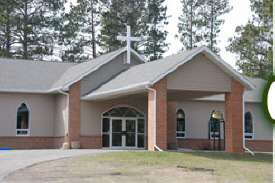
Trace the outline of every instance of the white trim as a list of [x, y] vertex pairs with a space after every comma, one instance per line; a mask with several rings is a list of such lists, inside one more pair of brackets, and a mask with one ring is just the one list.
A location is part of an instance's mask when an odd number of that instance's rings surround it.
[[[186, 139], [187, 138], [186, 135], [187, 135], [186, 132], [187, 131], [186, 128], [187, 130], [186, 125], [186, 117], [185, 110], [183, 108], [179, 108], [178, 110], [177, 108], [176, 115], [176, 138], [179, 139]], [[177, 131], [177, 114], [180, 109], [184, 112], [185, 120], [185, 131]], [[178, 137], [177, 134], [179, 133], [184, 134], [184, 137]]]
[[242, 114], [243, 120], [243, 149], [249, 152], [249, 154], [250, 152], [253, 157], [254, 155], [254, 154], [251, 150], [246, 147], [246, 145], [245, 140], [246, 142], [245, 137], [245, 117], [244, 113], [245, 109], [245, 90], [243, 93], [243, 99], [242, 103], [243, 107], [242, 113], [244, 114]]
[[155, 89], [151, 88], [147, 85], [146, 84], [146, 88], [149, 90], [154, 92], [154, 148], [155, 148], [159, 151], [164, 151], [158, 147], [157, 144], [156, 135], [157, 137], [156, 133], [157, 134], [156, 128], [157, 118], [156, 114], [157, 110], [156, 97], [157, 99], [157, 93]]
[[[31, 110], [28, 104], [26, 103], [28, 102], [21, 102], [16, 109], [16, 125], [15, 132], [15, 136], [19, 137], [30, 136], [31, 134], [30, 135], [31, 123]], [[28, 129], [17, 129], [17, 122], [18, 112], [17, 112], [20, 107], [23, 103], [25, 104], [28, 110]], [[27, 134], [24, 134], [20, 135], [22, 134], [17, 134], [18, 131], [27, 131]]]
[[0, 92], [7, 92], [22, 93], [32, 93], [45, 94], [49, 94], [57, 92], [62, 88], [53, 88], [55, 89], [45, 90], [37, 90], [21, 89], [0, 89]]
[[247, 90], [251, 90], [255, 89], [255, 87], [251, 82], [247, 80], [239, 73], [233, 69], [231, 65], [228, 64], [210, 50], [205, 46], [201, 46], [203, 47], [198, 48], [198, 50], [191, 54], [183, 60], [177, 64], [170, 68], [164, 73], [163, 73], [158, 76], [152, 81], [149, 83], [152, 85], [154, 84], [165, 77], [167, 75], [171, 73], [177, 69], [177, 68], [191, 60], [194, 57], [200, 53], [205, 52], [209, 55], [215, 59], [211, 60], [217, 65], [220, 67], [222, 67], [221, 69], [228, 74], [233, 77], [238, 81], [244, 85], [247, 89]]
[[[118, 52], [113, 55], [112, 55], [106, 60], [102, 62], [98, 65], [94, 67], [90, 70], [87, 72], [83, 74], [82, 74], [73, 80], [68, 83], [64, 85], [63, 85], [62, 89], [64, 90], [68, 90], [70, 85], [72, 85], [72, 84], [77, 82], [84, 78], [86, 76], [97, 70], [102, 66], [106, 64], [114, 59], [119, 55], [124, 52], [127, 51], [127, 48], [125, 47], [123, 48], [122, 49], [117, 51]], [[144, 58], [143, 60], [140, 55], [135, 52], [131, 49], [131, 52], [137, 56], [141, 61], [146, 62]]]
[[8, 90], [6, 89], [0, 89], [0, 92], [7, 92], [22, 93], [34, 93], [45, 94], [51, 92], [51, 90], [31, 90], [17, 89], [19, 90], [15, 89]]
[[[245, 140], [254, 140], [254, 122], [253, 115], [251, 111], [246, 111], [244, 114], [244, 125], [243, 129], [244, 127], [244, 132]], [[252, 133], [245, 133], [245, 114], [248, 112], [251, 114], [252, 120]], [[250, 136], [253, 138], [246, 138], [246, 136]]]
[[59, 89], [59, 92], [64, 95], [66, 96], [66, 119], [67, 117], [66, 121], [67, 125], [67, 129], [65, 129], [65, 135], [64, 133], [65, 137], [68, 136], [69, 136], [69, 102], [70, 102], [69, 98], [70, 100], [69, 93], [66, 93], [62, 91]]
[[121, 94], [123, 90], [124, 94], [127, 92], [141, 91], [146, 89], [146, 84], [148, 84], [148, 82], [143, 82], [145, 83], [141, 83], [130, 85], [127, 86], [122, 88], [111, 90], [98, 93], [93, 93], [86, 95], [80, 98], [83, 100], [88, 100], [99, 99], [107, 97], [110, 95], [114, 95]]

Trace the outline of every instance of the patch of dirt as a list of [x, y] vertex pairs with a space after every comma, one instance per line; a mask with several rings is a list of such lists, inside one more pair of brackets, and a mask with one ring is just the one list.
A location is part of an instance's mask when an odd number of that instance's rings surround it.
[[186, 169], [186, 170], [195, 171], [203, 171], [201, 172], [205, 171], [208, 172], [206, 171], [212, 172], [216, 171], [214, 169], [210, 169], [201, 167], [191, 167], [181, 166], [177, 166], [177, 168]]
[[74, 158], [69, 158], [65, 159], [57, 160], [46, 162], [40, 163], [12, 173], [3, 180], [8, 181], [16, 181], [37, 182], [50, 181], [57, 182], [68, 181], [72, 182], [87, 181], [103, 182], [108, 181], [150, 181], [183, 181], [218, 180], [222, 180], [222, 177], [219, 177], [213, 174], [213, 170], [197, 167], [188, 167], [182, 166], [174, 167], [160, 166], [162, 165], [148, 166], [144, 165], [138, 166], [125, 162], [111, 162], [103, 160], [92, 162], [83, 161], [82, 159]]

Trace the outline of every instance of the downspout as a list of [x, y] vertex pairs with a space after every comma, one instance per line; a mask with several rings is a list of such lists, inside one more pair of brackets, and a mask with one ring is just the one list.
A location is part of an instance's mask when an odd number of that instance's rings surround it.
[[59, 91], [60, 93], [65, 95], [67, 97], [66, 104], [67, 111], [66, 116], [66, 120], [67, 128], [65, 132], [65, 142], [69, 140], [68, 139], [67, 136], [68, 138], [69, 123], [69, 93], [67, 93], [60, 90], [62, 89], [59, 89]]
[[164, 151], [158, 147], [156, 141], [156, 110], [157, 112], [156, 108], [157, 104], [156, 106], [156, 90], [152, 88], [149, 87], [147, 83], [146, 87], [147, 89], [154, 92], [154, 148], [155, 148], [159, 151]]
[[251, 153], [252, 156], [254, 156], [254, 153], [249, 149], [245, 146], [245, 90], [243, 93], [243, 146], [244, 150], [249, 151], [247, 152]]

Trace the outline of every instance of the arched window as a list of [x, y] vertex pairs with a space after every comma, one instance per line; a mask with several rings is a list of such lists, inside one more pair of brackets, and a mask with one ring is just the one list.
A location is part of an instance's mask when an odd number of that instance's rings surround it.
[[220, 136], [221, 124], [220, 119], [213, 118], [212, 116], [213, 114], [216, 110], [214, 110], [211, 112], [210, 119], [210, 138], [213, 139], [214, 137], [214, 132], [215, 134], [215, 138], [219, 138]]
[[249, 111], [245, 113], [245, 138], [248, 139], [253, 139], [253, 120], [251, 112], [250, 113]]
[[177, 135], [177, 138], [184, 138], [186, 137], [185, 122], [185, 114], [183, 110], [181, 109], [180, 108], [177, 112], [177, 133], [176, 131]]
[[29, 125], [29, 110], [26, 104], [24, 103], [22, 103], [17, 110], [17, 122], [16, 135], [19, 136], [28, 136], [30, 134]]

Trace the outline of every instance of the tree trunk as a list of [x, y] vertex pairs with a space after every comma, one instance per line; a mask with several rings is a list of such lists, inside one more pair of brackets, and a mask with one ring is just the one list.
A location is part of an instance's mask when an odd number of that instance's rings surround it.
[[190, 39], [190, 46], [192, 50], [193, 47], [193, 30], [192, 32], [193, 24], [193, 1], [191, 1], [191, 13], [190, 11], [191, 15], [190, 26], [191, 26]]
[[28, 46], [27, 39], [28, 34], [27, 31], [27, 16], [28, 10], [27, 12], [27, 7], [28, 5], [26, 0], [24, 3], [24, 20], [23, 25], [24, 23], [23, 30], [23, 39], [22, 43], [23, 47], [23, 58], [26, 59], [27, 59], [28, 56], [26, 55], [28, 55], [27, 52], [28, 51], [27, 46]]
[[95, 59], [97, 57], [96, 52], [96, 43], [95, 36], [94, 21], [94, 14], [93, 10], [94, 12], [94, 7], [92, 7], [92, 11], [93, 9], [92, 14], [92, 44], [93, 58]]
[[210, 50], [214, 51], [213, 50], [213, 28], [214, 24], [213, 26], [214, 22], [214, 16], [213, 18], [214, 14], [214, 7], [213, 0], [211, 2], [211, 25], [210, 40]]

